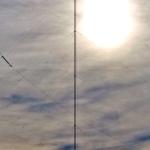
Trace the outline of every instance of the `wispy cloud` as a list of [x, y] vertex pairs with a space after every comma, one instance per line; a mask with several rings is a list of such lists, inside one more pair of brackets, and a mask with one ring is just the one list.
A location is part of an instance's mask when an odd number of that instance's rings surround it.
[[[73, 36], [73, 2], [69, 0], [57, 0], [53, 1], [49, 0], [0, 0], [0, 47], [1, 51], [6, 57], [13, 64], [14, 68], [9, 68], [2, 59], [0, 62], [0, 126], [0, 149], [9, 149], [22, 150], [26, 149], [45, 150], [73, 150]], [[150, 36], [149, 29], [150, 24], [149, 19], [149, 12], [150, 2], [145, 0], [135, 0], [136, 11], [135, 16], [137, 20], [137, 26], [138, 30], [134, 38], [128, 44], [114, 52], [107, 53], [103, 50], [96, 48], [82, 35], [78, 33], [78, 90], [78, 105], [77, 109], [78, 137], [78, 148], [84, 150], [138, 150], [149, 149], [149, 144], [150, 138], [149, 134], [150, 94], [149, 77], [150, 73], [149, 68], [149, 58], [150, 54], [149, 49], [149, 40]], [[80, 21], [80, 11], [78, 15]]]

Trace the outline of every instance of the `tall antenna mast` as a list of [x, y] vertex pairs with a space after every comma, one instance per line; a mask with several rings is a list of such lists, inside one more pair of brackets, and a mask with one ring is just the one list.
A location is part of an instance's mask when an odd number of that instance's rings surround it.
[[77, 27], [77, 20], [76, 16], [77, 8], [77, 0], [74, 0], [74, 150], [78, 149], [77, 148], [77, 126], [76, 122], [77, 112], [77, 81], [76, 76], [77, 78], [76, 74], [77, 76], [77, 37], [76, 35], [77, 31], [76, 33], [77, 29], [76, 31]]

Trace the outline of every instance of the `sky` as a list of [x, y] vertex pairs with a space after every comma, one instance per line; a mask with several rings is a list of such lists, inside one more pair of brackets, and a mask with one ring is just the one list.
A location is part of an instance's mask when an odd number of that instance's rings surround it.
[[[73, 150], [73, 1], [67, 0], [0, 0], [0, 49], [1, 53], [13, 66], [11, 69], [2, 58], [0, 61], [0, 150]], [[77, 89], [78, 93], [77, 106], [77, 141], [79, 150], [146, 150], [150, 149], [150, 92], [150, 54], [149, 49], [150, 33], [149, 29], [150, 25], [150, 15], [149, 11], [150, 7], [150, 1], [144, 0], [131, 0], [135, 10], [134, 15], [136, 23], [136, 31], [126, 44], [109, 52], [97, 47], [81, 34], [79, 28], [77, 34]], [[78, 0], [78, 5], [77, 20], [79, 25], [82, 18], [81, 9], [82, 0]]]

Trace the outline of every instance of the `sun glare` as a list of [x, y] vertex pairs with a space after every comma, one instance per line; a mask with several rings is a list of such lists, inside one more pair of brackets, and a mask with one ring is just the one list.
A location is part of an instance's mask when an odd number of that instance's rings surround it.
[[132, 16], [131, 9], [131, 5], [129, 1], [130, 0], [84, 0], [83, 9], [82, 7], [83, 13], [83, 17], [80, 26], [81, 33], [90, 41], [91, 41], [101, 48], [106, 48], [106, 49], [119, 47], [120, 46], [125, 43], [130, 35], [134, 28], [133, 18]]

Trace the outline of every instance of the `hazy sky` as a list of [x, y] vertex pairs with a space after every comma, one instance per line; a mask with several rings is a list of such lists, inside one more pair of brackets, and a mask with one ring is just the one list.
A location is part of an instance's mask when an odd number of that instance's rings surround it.
[[[0, 50], [5, 57], [14, 65], [11, 69], [1, 58], [0, 63], [0, 150], [73, 150], [73, 53], [73, 1], [69, 0], [0, 0]], [[77, 117], [78, 129], [78, 149], [83, 150], [99, 150], [103, 147], [103, 150], [146, 150], [150, 149], [150, 81], [150, 53], [149, 49], [150, 35], [150, 15], [149, 11], [150, 7], [150, 1], [146, 0], [131, 0], [135, 10], [134, 17], [136, 21], [136, 30], [133, 37], [123, 46], [111, 52], [107, 52], [103, 49], [97, 48], [78, 32], [78, 95], [78, 113]], [[79, 23], [81, 18], [80, 9], [77, 16]], [[78, 8], [82, 0], [78, 0]]]

